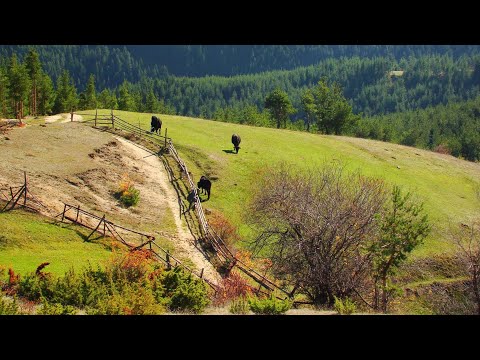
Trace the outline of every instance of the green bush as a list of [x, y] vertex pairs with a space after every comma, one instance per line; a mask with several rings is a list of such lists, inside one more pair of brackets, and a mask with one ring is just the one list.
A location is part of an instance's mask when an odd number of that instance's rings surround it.
[[38, 310], [37, 314], [42, 315], [75, 315], [77, 311], [73, 306], [69, 305], [65, 306], [59, 303], [50, 303], [44, 299], [43, 299], [41, 308]]
[[[1, 288], [8, 283], [8, 278], [6, 276], [6, 268], [4, 266], [0, 265], [0, 288]], [[1, 239], [1, 235], [0, 237]]]
[[153, 315], [165, 313], [165, 308], [162, 304], [157, 302], [154, 295], [149, 287], [136, 284], [132, 284], [129, 286], [124, 286], [123, 291], [114, 293], [113, 295], [99, 298], [93, 307], [87, 307], [87, 314], [94, 315]]
[[128, 207], [136, 205], [139, 202], [140, 198], [140, 191], [132, 186], [125, 191], [121, 193], [119, 198], [122, 203], [126, 206]]
[[44, 274], [40, 277], [33, 272], [20, 279], [18, 286], [18, 294], [32, 301], [42, 300], [44, 305], [39, 313], [44, 314], [64, 314], [71, 313], [74, 308], [86, 310], [87, 314], [161, 314], [167, 310], [200, 313], [209, 302], [206, 286], [204, 282], [178, 267], [169, 271], [151, 266], [150, 259], [147, 254], [138, 251], [125, 254], [113, 259], [103, 269], [98, 266], [95, 270], [90, 264], [78, 274], [72, 268], [61, 277], [56, 277]]
[[80, 307], [84, 304], [82, 294], [81, 281], [80, 277], [76, 275], [73, 268], [69, 269], [63, 277], [57, 278], [55, 284], [53, 288], [52, 295], [48, 300], [52, 303], [59, 303], [63, 305], [68, 305]]
[[43, 297], [48, 299], [52, 298], [54, 291], [53, 279], [51, 276], [39, 277], [33, 272], [28, 274], [24, 277], [20, 279], [18, 286], [18, 294], [30, 300], [35, 301], [39, 300]]
[[159, 277], [154, 287], [155, 294], [158, 301], [165, 301], [170, 310], [175, 311], [190, 311], [194, 313], [199, 313], [208, 305], [209, 300], [205, 283], [199, 279], [197, 279], [179, 267], [177, 267], [171, 270], [163, 272]]
[[4, 299], [2, 294], [0, 292], [0, 315], [15, 315], [20, 314], [20, 312], [15, 298], [14, 296], [13, 301], [9, 301], [6, 299]]
[[335, 300], [334, 307], [335, 311], [342, 315], [349, 315], [355, 312], [356, 311], [356, 307], [355, 303], [348, 298], [347, 298], [343, 301], [335, 296], [334, 295]]
[[233, 314], [248, 314], [250, 308], [248, 300], [244, 297], [242, 296], [235, 299], [233, 299], [230, 305], [229, 312]]
[[270, 315], [276, 315], [283, 314], [291, 308], [292, 304], [291, 300], [279, 300], [272, 295], [269, 296], [271, 297], [262, 299], [256, 297], [252, 297], [248, 300], [250, 308], [255, 314]]
[[129, 207], [137, 204], [140, 198], [139, 194], [139, 190], [135, 189], [133, 182], [129, 177], [129, 176], [126, 172], [122, 177], [118, 190], [115, 195], [125, 206]]

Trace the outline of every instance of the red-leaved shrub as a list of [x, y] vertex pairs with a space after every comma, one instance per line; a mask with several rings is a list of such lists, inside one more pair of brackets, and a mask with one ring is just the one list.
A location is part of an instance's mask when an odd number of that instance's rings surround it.
[[239, 273], [232, 271], [229, 276], [223, 279], [220, 285], [220, 290], [217, 292], [213, 302], [213, 304], [218, 306], [226, 303], [241, 296], [246, 296], [251, 293], [251, 288], [245, 279], [241, 277]]

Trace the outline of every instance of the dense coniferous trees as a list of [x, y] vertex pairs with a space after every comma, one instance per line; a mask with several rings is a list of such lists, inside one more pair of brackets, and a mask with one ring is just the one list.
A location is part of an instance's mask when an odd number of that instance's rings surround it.
[[[144, 47], [86, 46], [0, 46], [0, 116], [22, 118], [28, 115], [43, 115], [80, 109], [106, 108], [145, 112], [175, 114], [259, 126], [285, 127], [329, 134], [343, 134], [394, 142], [451, 154], [470, 160], [480, 160], [480, 46], [216, 46], [160, 46], [146, 55]], [[287, 115], [277, 119], [271, 103], [265, 100], [280, 90], [291, 104]], [[195, 75], [210, 73], [234, 75], [227, 77], [218, 76], [190, 77], [169, 75], [173, 73]]]

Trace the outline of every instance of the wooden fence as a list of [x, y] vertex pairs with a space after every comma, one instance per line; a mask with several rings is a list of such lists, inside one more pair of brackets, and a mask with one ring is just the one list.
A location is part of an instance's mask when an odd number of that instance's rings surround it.
[[[235, 256], [217, 233], [209, 225], [204, 212], [198, 192], [198, 189], [191, 176], [186, 165], [180, 157], [171, 140], [169, 140], [168, 143], [169, 152], [180, 166], [182, 172], [186, 175], [188, 183], [190, 187], [190, 192], [193, 193], [195, 213], [196, 213], [204, 238], [207, 239], [219, 256], [230, 265], [229, 269], [236, 267], [260, 285], [270, 292], [276, 289], [292, 297], [293, 293], [287, 291], [278, 286], [264, 275], [260, 274]], [[260, 293], [260, 288], [255, 291]]]
[[98, 109], [95, 114], [85, 113], [81, 116], [88, 116], [93, 118], [83, 121], [92, 123], [96, 127], [110, 127], [113, 129], [119, 129], [133, 134], [140, 138], [144, 138], [149, 140], [155, 143], [162, 145], [166, 148], [167, 146], [167, 141], [171, 139], [167, 135], [169, 129], [165, 128], [165, 136], [150, 131], [126, 121], [120, 118], [114, 114], [113, 109], [109, 115], [105, 114], [98, 115]]
[[[217, 293], [218, 287], [210, 280], [204, 277], [204, 269], [201, 269], [199, 273], [195, 271], [175, 257], [157, 243], [153, 235], [148, 234], [124, 227], [106, 219], [105, 213], [102, 217], [81, 209], [80, 205], [73, 205], [64, 203], [64, 210], [59, 214], [53, 216], [47, 215], [47, 216], [57, 220], [61, 215], [61, 222], [68, 220], [75, 224], [92, 230], [92, 232], [86, 237], [85, 241], [91, 238], [94, 233], [98, 233], [103, 236], [109, 236], [127, 246], [131, 251], [140, 249], [148, 246], [148, 250], [154, 255], [155, 259], [160, 261], [166, 264], [168, 269], [179, 266], [183, 268], [204, 281]], [[54, 212], [47, 207], [32, 195], [30, 189], [26, 172], [24, 172], [24, 184], [20, 186], [10, 186], [6, 188], [0, 188], [0, 198], [6, 202], [0, 213], [12, 210], [15, 208], [25, 208], [37, 212], [46, 211], [48, 215]], [[133, 244], [127, 241], [125, 233], [136, 235], [140, 241], [140, 245]], [[88, 224], [83, 218], [88, 218], [98, 223], [95, 228]]]
[[24, 183], [20, 186], [10, 186], [7, 188], [0, 188], [0, 194], [2, 199], [4, 199], [6, 203], [0, 212], [4, 212], [12, 210], [16, 207], [20, 207], [29, 209], [35, 211], [39, 211], [41, 207], [41, 209], [50, 212], [50, 210], [43, 204], [32, 194], [28, 185], [28, 180], [26, 172], [24, 172]]
[[[196, 184], [193, 181], [185, 163], [180, 157], [174, 146], [171, 138], [151, 133], [114, 115], [112, 110], [110, 115], [99, 116], [97, 111], [95, 115], [89, 114], [84, 115], [96, 116], [94, 118], [86, 121], [95, 121], [95, 127], [101, 124], [129, 132], [137, 136], [151, 141], [158, 145], [162, 141], [165, 150], [166, 148], [180, 167], [182, 172], [186, 175], [191, 194], [193, 194], [195, 213], [199, 222], [203, 238], [209, 242], [221, 260], [228, 264], [229, 270], [236, 267], [246, 275], [259, 284], [259, 288], [255, 290], [258, 293], [266, 293], [260, 289], [263, 288], [269, 293], [277, 289], [292, 298], [295, 290], [289, 292], [277, 285], [265, 276], [259, 273], [233, 254], [225, 243], [221, 238], [214, 230], [210, 228], [203, 209]], [[160, 152], [154, 155], [160, 156]], [[168, 132], [166, 128], [165, 134]]]
[[[177, 258], [170, 254], [169, 250], [163, 248], [155, 242], [155, 236], [124, 227], [106, 219], [105, 214], [102, 217], [81, 209], [79, 205], [75, 206], [70, 204], [64, 203], [64, 208], [62, 212], [55, 217], [61, 217], [62, 222], [68, 220], [76, 224], [92, 230], [86, 239], [87, 240], [96, 232], [104, 236], [109, 236], [125, 245], [131, 250], [138, 250], [143, 248], [147, 248], [154, 255], [156, 259], [165, 263], [168, 269], [179, 266], [183, 268], [204, 281], [217, 293], [218, 287], [208, 279], [203, 276], [204, 268], [198, 273], [183, 263]], [[122, 232], [140, 236], [141, 245], [137, 245], [130, 243], [120, 233]], [[99, 222], [95, 228], [82, 221], [82, 216]]]

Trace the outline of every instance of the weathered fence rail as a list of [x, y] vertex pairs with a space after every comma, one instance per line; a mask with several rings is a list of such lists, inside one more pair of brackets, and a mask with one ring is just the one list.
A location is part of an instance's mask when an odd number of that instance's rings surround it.
[[24, 184], [20, 186], [9, 186], [8, 188], [4, 188], [0, 189], [0, 193], [2, 197], [6, 202], [4, 206], [0, 211], [1, 212], [9, 211], [19, 206], [25, 208], [35, 211], [39, 211], [39, 207], [49, 212], [49, 209], [43, 204], [32, 194], [28, 185], [28, 180], [26, 172], [24, 172]]
[[[214, 291], [218, 291], [217, 286], [210, 280], [203, 276], [204, 268], [198, 273], [183, 263], [177, 258], [170, 254], [169, 251], [163, 248], [155, 242], [155, 236], [124, 227], [106, 219], [105, 215], [102, 217], [81, 209], [79, 205], [75, 206], [70, 204], [64, 203], [64, 210], [55, 217], [62, 217], [62, 222], [66, 219], [76, 224], [83, 226], [92, 230], [86, 239], [87, 240], [96, 232], [107, 237], [107, 230], [111, 237], [127, 246], [131, 250], [136, 250], [144, 248], [148, 246], [148, 250], [152, 252], [158, 260], [160, 260], [166, 264], [168, 268], [180, 266], [207, 283]], [[119, 232], [118, 229], [131, 234], [140, 235], [141, 245], [130, 244]], [[95, 228], [81, 221], [80, 214], [99, 222]], [[73, 215], [67, 213], [73, 211]], [[171, 259], [175, 261], [174, 265]]]
[[280, 287], [270, 280], [264, 275], [260, 274], [235, 256], [217, 233], [214, 230], [210, 228], [203, 209], [200, 198], [198, 194], [196, 185], [191, 177], [187, 167], [183, 160], [180, 157], [171, 140], [169, 140], [168, 143], [169, 152], [177, 162], [186, 177], [190, 187], [190, 191], [193, 195], [195, 212], [199, 221], [204, 238], [209, 240], [215, 251], [225, 260], [229, 261], [230, 265], [230, 269], [236, 267], [260, 285], [269, 291], [276, 289], [291, 297], [291, 293]]
[[163, 143], [164, 147], [166, 147], [168, 138], [167, 135], [167, 129], [165, 129], [165, 135], [157, 134], [141, 127], [124, 120], [117, 116], [113, 114], [113, 109], [109, 115], [105, 114], [100, 115], [97, 113], [93, 114], [87, 113], [82, 114], [82, 116], [87, 116], [92, 117], [91, 119], [83, 120], [83, 122], [94, 122], [94, 127], [103, 126], [110, 126], [114, 129], [120, 129], [131, 133], [139, 137], [146, 138], [158, 144]]
[[[218, 287], [210, 280], [203, 275], [204, 269], [198, 273], [183, 263], [155, 242], [155, 236], [124, 227], [106, 219], [105, 215], [102, 217], [81, 209], [80, 205], [75, 205], [64, 203], [64, 207], [63, 211], [57, 215], [47, 216], [56, 219], [61, 216], [61, 222], [68, 220], [75, 224], [92, 230], [85, 240], [88, 240], [94, 233], [98, 233], [104, 236], [109, 236], [127, 246], [131, 250], [137, 250], [143, 248], [148, 245], [148, 249], [154, 254], [156, 259], [166, 263], [168, 268], [178, 266], [184, 268], [192, 274], [201, 279], [217, 293]], [[24, 172], [24, 184], [20, 186], [10, 186], [6, 188], [0, 188], [0, 193], [6, 203], [0, 212], [10, 211], [17, 207], [26, 208], [36, 212], [40, 212], [39, 206], [49, 214], [54, 213], [32, 195], [28, 183], [26, 172]], [[130, 243], [125, 239], [125, 235], [121, 235], [119, 230], [128, 233], [140, 236], [140, 245]], [[95, 228], [82, 220], [82, 216], [99, 222]], [[175, 265], [170, 259], [174, 259]]]
[[[292, 298], [293, 294], [280, 287], [264, 275], [259, 273], [233, 254], [225, 243], [221, 238], [214, 230], [210, 228], [199, 196], [197, 187], [192, 178], [184, 161], [182, 160], [173, 144], [172, 139], [165, 136], [157, 135], [130, 123], [113, 114], [113, 109], [110, 116], [104, 116], [103, 120], [110, 126], [132, 133], [137, 136], [151, 141], [158, 144], [163, 140], [164, 146], [172, 156], [180, 167], [182, 172], [186, 175], [189, 187], [189, 195], [193, 195], [195, 213], [198, 220], [203, 238], [209, 242], [221, 260], [228, 262], [230, 270], [235, 267], [245, 274], [261, 286], [255, 292], [262, 292], [261, 287], [265, 288], [267, 292], [271, 292], [276, 289]], [[99, 121], [98, 114], [95, 114], [95, 121]]]

